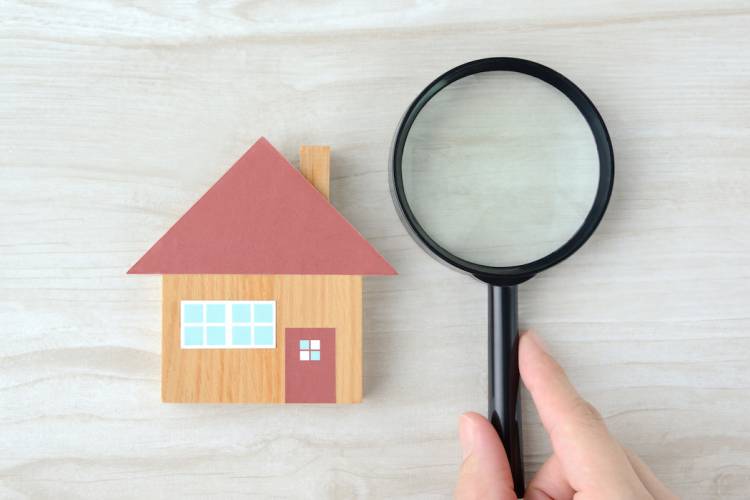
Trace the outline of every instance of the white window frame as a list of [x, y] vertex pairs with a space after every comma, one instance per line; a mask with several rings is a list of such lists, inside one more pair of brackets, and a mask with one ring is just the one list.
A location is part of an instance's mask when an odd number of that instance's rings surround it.
[[[180, 305], [180, 337], [182, 349], [276, 349], [276, 302], [272, 300], [181, 300]], [[252, 345], [231, 345], [233, 326], [241, 326], [250, 327]], [[207, 326], [221, 326], [225, 327], [225, 338], [227, 343], [223, 345], [207, 345]], [[207, 304], [225, 304], [225, 321], [221, 323], [208, 323], [207, 313]], [[255, 327], [272, 327], [273, 337], [273, 345], [255, 345]], [[201, 327], [203, 331], [203, 345], [185, 345], [185, 331], [186, 327]], [[250, 304], [250, 322], [234, 322], [232, 316], [232, 308], [233, 304]], [[270, 304], [272, 308], [272, 322], [255, 322], [255, 308], [253, 307], [258, 304]], [[185, 305], [198, 304], [202, 306], [203, 313], [201, 322], [185, 322]]]

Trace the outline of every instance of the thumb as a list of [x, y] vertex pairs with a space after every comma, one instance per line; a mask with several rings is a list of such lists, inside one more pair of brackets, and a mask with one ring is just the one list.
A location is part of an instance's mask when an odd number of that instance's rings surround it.
[[516, 500], [510, 470], [503, 446], [496, 432], [487, 419], [476, 413], [465, 413], [459, 419], [459, 435], [464, 458], [459, 473], [458, 483], [455, 494], [456, 499], [460, 500], [481, 499]]

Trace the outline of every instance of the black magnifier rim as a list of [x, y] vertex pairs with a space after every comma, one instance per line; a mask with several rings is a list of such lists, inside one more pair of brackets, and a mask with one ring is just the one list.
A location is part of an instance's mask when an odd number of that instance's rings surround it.
[[[595, 106], [579, 87], [561, 74], [548, 67], [525, 59], [506, 57], [494, 57], [471, 61], [456, 67], [441, 75], [426, 87], [410, 105], [398, 126], [391, 150], [389, 175], [392, 195], [400, 217], [416, 242], [435, 257], [488, 283], [500, 285], [509, 285], [522, 282], [567, 258], [583, 245], [595, 230], [605, 213], [612, 192], [614, 177], [614, 158], [611, 141], [604, 122]], [[595, 140], [599, 161], [599, 179], [596, 195], [591, 209], [576, 233], [562, 246], [543, 258], [519, 266], [495, 267], [473, 263], [454, 255], [437, 244], [422, 227], [410, 208], [405, 192], [402, 175], [402, 157], [407, 138], [412, 125], [419, 113], [437, 93], [455, 81], [470, 75], [491, 71], [508, 71], [526, 74], [544, 81], [559, 90], [573, 102], [587, 121]]]

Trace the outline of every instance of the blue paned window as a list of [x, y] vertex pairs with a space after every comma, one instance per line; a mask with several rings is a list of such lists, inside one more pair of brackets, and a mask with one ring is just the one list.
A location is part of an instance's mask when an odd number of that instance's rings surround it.
[[181, 302], [181, 347], [186, 348], [202, 348], [207, 349], [226, 348], [276, 348], [275, 324], [276, 314], [275, 301], [207, 301], [186, 300]]
[[253, 315], [255, 323], [266, 323], [271, 324], [274, 320], [274, 304], [269, 302], [257, 302], [253, 304]]

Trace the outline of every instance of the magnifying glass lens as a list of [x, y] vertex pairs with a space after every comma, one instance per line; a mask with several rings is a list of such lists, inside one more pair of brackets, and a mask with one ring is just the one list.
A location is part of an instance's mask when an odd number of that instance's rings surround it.
[[496, 267], [510, 267], [528, 264], [551, 254], [565, 244], [583, 224], [596, 198], [600, 167], [595, 139], [584, 117], [573, 102], [555, 87], [535, 77], [511, 71], [489, 71], [463, 77], [440, 90], [417, 115], [407, 135], [401, 162], [404, 193], [416, 221], [432, 240], [450, 254], [475, 264]]

